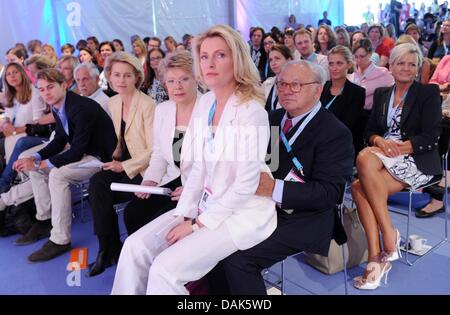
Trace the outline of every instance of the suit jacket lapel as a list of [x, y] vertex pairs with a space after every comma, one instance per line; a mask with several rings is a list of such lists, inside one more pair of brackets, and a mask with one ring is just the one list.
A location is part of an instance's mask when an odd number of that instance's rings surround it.
[[213, 165], [212, 169], [214, 169], [222, 154], [225, 149], [226, 143], [226, 138], [229, 138], [226, 133], [228, 128], [233, 125], [237, 112], [238, 108], [236, 96], [232, 95], [225, 106], [223, 113], [218, 126], [217, 131], [214, 138], [214, 156], [217, 158], [213, 161]]
[[382, 116], [381, 114], [382, 124], [383, 127], [386, 131], [388, 128], [388, 121], [387, 123], [388, 114], [390, 103], [390, 99], [395, 86], [392, 86], [392, 87], [386, 90], [385, 89], [385, 94], [383, 96], [382, 103], [383, 101], [382, 110]]
[[182, 163], [186, 158], [191, 156], [192, 148], [196, 137], [196, 133], [194, 131], [195, 125], [198, 118], [201, 117], [201, 113], [199, 110], [199, 101], [202, 95], [198, 93], [194, 107], [192, 111], [191, 116], [186, 132], [184, 136], [183, 144], [181, 149], [180, 158], [180, 169], [182, 164]]
[[404, 124], [409, 114], [414, 103], [417, 98], [418, 88], [418, 83], [414, 82], [411, 86], [409, 90], [403, 106], [401, 117], [400, 127], [402, 127]]
[[137, 90], [133, 96], [132, 103], [130, 110], [128, 114], [128, 118], [126, 124], [125, 130], [125, 134], [127, 133], [135, 116], [137, 111], [137, 107], [139, 103], [140, 98], [140, 94]]

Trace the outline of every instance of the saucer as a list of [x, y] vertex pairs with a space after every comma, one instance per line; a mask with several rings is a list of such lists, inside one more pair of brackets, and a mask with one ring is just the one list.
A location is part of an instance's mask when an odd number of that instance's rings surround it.
[[[408, 251], [410, 253], [417, 256], [422, 256], [426, 254], [432, 247], [433, 246], [429, 245], [425, 244], [427, 245], [423, 245], [422, 249], [419, 251], [417, 251], [411, 248]], [[403, 251], [406, 251], [405, 248], [405, 244], [404, 244], [399, 248]]]

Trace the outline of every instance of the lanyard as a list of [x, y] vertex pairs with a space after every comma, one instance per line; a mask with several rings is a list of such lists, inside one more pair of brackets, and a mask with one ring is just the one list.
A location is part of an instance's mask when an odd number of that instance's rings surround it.
[[208, 142], [212, 149], [212, 144], [214, 136], [212, 122], [213, 124], [213, 120], [216, 110], [217, 104], [217, 100], [215, 100], [210, 109], [208, 119]]
[[397, 115], [400, 108], [400, 106], [405, 100], [408, 94], [409, 90], [401, 97], [400, 102], [396, 105], [394, 104], [395, 94], [395, 88], [394, 88], [392, 93], [389, 105], [388, 111], [387, 124], [389, 128], [391, 128], [393, 124], [393, 118]]
[[321, 107], [321, 103], [318, 103], [315, 107], [310, 113], [300, 126], [296, 132], [291, 138], [288, 142], [286, 136], [283, 131], [281, 131], [280, 136], [284, 145], [294, 164], [296, 168], [301, 174], [303, 176], [304, 176], [303, 171], [303, 167], [299, 160], [298, 159], [293, 153], [292, 146], [293, 144], [303, 131], [311, 120], [312, 120], [319, 111]]
[[344, 89], [345, 86], [344, 86], [337, 95], [333, 96], [335, 97], [324, 107], [328, 110], [330, 108], [338, 96], [339, 96], [343, 93]]

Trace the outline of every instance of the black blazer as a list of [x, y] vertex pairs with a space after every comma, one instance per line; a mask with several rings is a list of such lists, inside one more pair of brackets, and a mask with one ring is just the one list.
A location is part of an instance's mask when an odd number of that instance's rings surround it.
[[[401, 131], [402, 141], [411, 141], [413, 148], [413, 157], [419, 170], [425, 174], [430, 175], [440, 175], [442, 172], [438, 148], [439, 139], [441, 130], [440, 125], [442, 118], [441, 100], [439, 88], [436, 84], [424, 85], [414, 82], [407, 95], [403, 108], [400, 126]], [[375, 89], [373, 107], [366, 132], [367, 140], [374, 135], [382, 136], [388, 131], [387, 118], [390, 99], [394, 86]]]
[[[42, 160], [47, 159], [56, 167], [60, 167], [75, 162], [80, 161], [85, 154], [98, 157], [104, 162], [111, 161], [112, 155], [117, 143], [117, 138], [115, 134], [114, 127], [111, 119], [98, 103], [88, 98], [80, 96], [70, 91], [66, 94], [65, 110], [68, 122], [69, 131], [69, 135], [67, 135], [57, 114], [53, 111], [53, 115], [56, 121], [56, 134], [53, 140], [44, 148], [38, 152], [41, 156]], [[69, 150], [62, 152], [68, 142], [70, 146]]]
[[[282, 200], [282, 209], [294, 209], [294, 213], [290, 215], [285, 219], [292, 221], [288, 228], [293, 247], [327, 256], [331, 239], [343, 238], [340, 222], [337, 219], [336, 205], [342, 196], [346, 178], [352, 174], [354, 151], [350, 131], [332, 114], [322, 108], [310, 122], [294, 143], [292, 147], [294, 153], [304, 167], [304, 176], [298, 175], [304, 179], [305, 183], [291, 182], [285, 181]], [[272, 172], [275, 179], [283, 180], [294, 167], [293, 163], [282, 142], [279, 144], [279, 167]], [[271, 126], [280, 127], [281, 122], [284, 114], [284, 110], [276, 110], [270, 117]], [[301, 121], [286, 135], [288, 139], [293, 135], [300, 125]], [[282, 210], [278, 209], [279, 213], [284, 214]]]
[[[365, 102], [365, 89], [347, 80], [346, 81], [342, 94], [338, 96], [332, 104], [329, 109], [341, 122], [349, 128], [352, 133], [353, 138], [355, 143], [355, 138], [362, 138], [363, 135], [357, 129], [359, 120], [363, 110]], [[331, 81], [327, 81], [325, 85], [321, 97], [322, 106], [325, 107], [331, 102], [334, 97], [331, 93]]]

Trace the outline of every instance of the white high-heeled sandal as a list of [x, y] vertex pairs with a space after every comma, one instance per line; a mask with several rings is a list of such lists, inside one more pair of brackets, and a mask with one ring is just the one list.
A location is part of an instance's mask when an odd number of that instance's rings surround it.
[[392, 265], [388, 262], [386, 262], [378, 275], [373, 281], [369, 281], [369, 279], [367, 278], [371, 276], [371, 273], [377, 271], [375, 270], [379, 267], [381, 263], [375, 262], [370, 262], [367, 266], [369, 270], [371, 263], [374, 268], [376, 269], [371, 272], [368, 277], [362, 277], [357, 277], [354, 283], [354, 287], [361, 290], [374, 290], [378, 288], [381, 284], [382, 279], [384, 278], [384, 283], [386, 286], [388, 279], [388, 275], [391, 269], [392, 269]]
[[395, 245], [396, 243], [396, 248], [394, 251], [390, 252], [385, 252], [386, 256], [385, 260], [389, 262], [392, 262], [397, 260], [401, 258], [402, 256], [400, 246], [401, 239], [401, 235], [398, 229], [395, 229], [396, 233], [396, 238]]

